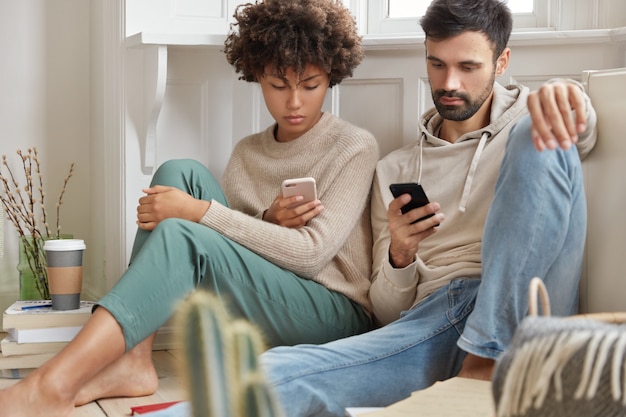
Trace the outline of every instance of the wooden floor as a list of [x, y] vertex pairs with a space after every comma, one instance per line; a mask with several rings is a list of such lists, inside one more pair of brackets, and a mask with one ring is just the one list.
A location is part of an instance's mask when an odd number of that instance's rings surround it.
[[[175, 356], [178, 352], [174, 350], [153, 351], [153, 359], [159, 378], [159, 388], [157, 392], [151, 396], [131, 398], [115, 398], [102, 400], [84, 405], [84, 406], [76, 408], [73, 417], [121, 417], [130, 416], [131, 412], [130, 408], [136, 406], [182, 400], [185, 399], [185, 395], [181, 380], [177, 375]], [[17, 382], [15, 379], [4, 379], [0, 378], [0, 389], [7, 387]]]

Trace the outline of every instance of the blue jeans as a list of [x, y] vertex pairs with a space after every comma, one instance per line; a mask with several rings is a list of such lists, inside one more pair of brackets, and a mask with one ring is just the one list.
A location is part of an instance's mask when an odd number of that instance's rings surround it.
[[537, 152], [530, 141], [530, 119], [526, 117], [511, 131], [483, 236], [483, 273], [480, 279], [458, 279], [441, 288], [393, 323], [367, 333], [320, 345], [304, 345], [274, 348], [261, 355], [264, 368], [289, 417], [319, 416], [343, 416], [345, 407], [366, 406], [385, 406], [409, 396], [411, 392], [456, 375], [467, 352], [483, 357], [496, 359], [508, 345], [519, 322], [528, 314], [528, 283], [535, 275], [543, 278], [550, 293], [553, 315], [566, 315], [574, 313], [577, 307], [578, 285], [582, 263], [586, 229], [586, 206], [580, 160], [576, 149]]

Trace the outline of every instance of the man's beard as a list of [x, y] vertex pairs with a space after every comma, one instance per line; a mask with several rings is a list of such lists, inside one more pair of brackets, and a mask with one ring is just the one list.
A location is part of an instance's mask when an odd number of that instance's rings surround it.
[[[432, 92], [432, 96], [435, 107], [443, 119], [455, 121], [463, 121], [472, 117], [481, 107], [490, 95], [493, 88], [493, 83], [495, 79], [495, 75], [479, 96], [472, 100], [471, 97], [467, 94], [456, 91], [437, 90]], [[459, 106], [453, 106], [443, 105], [438, 101], [442, 97], [453, 97], [461, 99], [466, 104]]]

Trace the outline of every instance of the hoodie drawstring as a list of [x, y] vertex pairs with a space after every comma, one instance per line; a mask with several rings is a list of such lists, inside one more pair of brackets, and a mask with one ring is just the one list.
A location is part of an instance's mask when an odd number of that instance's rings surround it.
[[459, 210], [464, 213], [466, 209], [467, 202], [468, 202], [472, 184], [482, 152], [485, 146], [489, 133], [484, 132], [481, 136], [480, 140], [474, 154], [466, 179], [464, 187], [460, 205]]
[[[490, 135], [488, 132], [483, 132], [476, 149], [467, 175], [459, 208], [460, 211], [464, 213], [466, 210], [466, 206], [469, 199], [469, 195], [471, 191], [472, 182], [476, 172], [481, 155], [486, 144], [487, 140]], [[423, 163], [423, 147], [424, 133], [420, 137], [419, 163], [417, 184], [421, 184], [422, 169]]]
[[418, 173], [417, 184], [421, 184], [422, 169], [423, 163], [423, 145], [424, 133], [422, 133], [420, 137], [419, 148], [419, 162]]

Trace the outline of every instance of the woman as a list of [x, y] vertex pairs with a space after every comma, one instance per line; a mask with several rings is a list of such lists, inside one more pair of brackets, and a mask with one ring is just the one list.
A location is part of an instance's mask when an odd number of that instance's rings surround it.
[[[177, 304], [198, 286], [217, 293], [231, 315], [251, 319], [262, 331], [269, 346], [302, 343], [320, 343], [370, 330], [370, 308], [367, 296], [371, 263], [371, 236], [368, 205], [370, 185], [379, 151], [373, 135], [321, 111], [327, 89], [349, 76], [362, 59], [363, 52], [352, 15], [336, 0], [268, 0], [239, 7], [235, 15], [236, 21], [225, 43], [225, 55], [243, 80], [259, 83], [268, 109], [276, 123], [264, 131], [242, 139], [235, 147], [220, 187], [205, 167], [191, 160], [171, 161], [160, 166], [137, 208], [138, 230], [129, 268], [109, 294], [104, 297], [81, 332], [61, 353], [16, 385], [0, 393], [0, 410], [10, 416], [67, 416], [75, 405], [106, 397], [148, 395], [157, 389], [157, 379], [150, 355], [156, 330], [171, 316]], [[301, 197], [283, 198], [280, 191], [282, 180], [297, 177], [315, 177], [319, 199], [291, 208]]]

